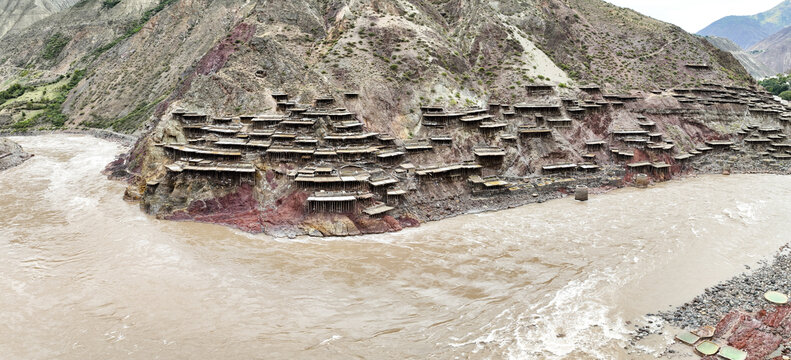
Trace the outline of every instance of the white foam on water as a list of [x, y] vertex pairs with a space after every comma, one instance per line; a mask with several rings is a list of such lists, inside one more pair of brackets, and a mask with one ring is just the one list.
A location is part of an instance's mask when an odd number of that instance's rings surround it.
[[736, 206], [733, 208], [727, 208], [722, 211], [723, 215], [715, 215], [715, 219], [722, 224], [724, 224], [729, 220], [734, 220], [744, 225], [750, 225], [755, 224], [759, 221], [758, 210], [756, 204], [741, 202], [736, 202]]
[[482, 328], [483, 334], [473, 339], [466, 340], [470, 335], [462, 337], [460, 341], [448, 344], [452, 347], [461, 347], [467, 345], [476, 345], [475, 353], [488, 349], [510, 359], [563, 359], [584, 354], [592, 358], [603, 359], [608, 357], [604, 348], [616, 342], [625, 340], [629, 334], [623, 319], [613, 317], [613, 307], [609, 305], [593, 290], [603, 288], [603, 283], [616, 284], [618, 280], [614, 271], [609, 271], [593, 273], [584, 280], [573, 280], [555, 293], [549, 301], [530, 306], [517, 316], [511, 309], [502, 312], [486, 326]]

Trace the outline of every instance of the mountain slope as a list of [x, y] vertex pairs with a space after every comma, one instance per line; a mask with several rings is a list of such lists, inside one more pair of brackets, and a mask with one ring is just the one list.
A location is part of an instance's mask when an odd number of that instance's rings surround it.
[[757, 56], [750, 52], [744, 50], [732, 41], [726, 38], [711, 36], [707, 36], [706, 39], [713, 45], [721, 50], [726, 51], [732, 54], [745, 68], [753, 77], [759, 79], [777, 74], [774, 70], [762, 62]]
[[8, 32], [21, 30], [53, 14], [67, 9], [80, 0], [0, 0], [0, 38]]
[[744, 49], [748, 48], [791, 24], [791, 0], [784, 0], [784, 1], [768, 11], [753, 15], [747, 16], [728, 16], [716, 21], [700, 31], [697, 34], [705, 36], [715, 36], [727, 38], [733, 41]]
[[[600, 1], [558, 0], [505, 1], [489, 4], [460, 0], [437, 3], [422, 1], [331, 1], [324, 3], [305, 1], [160, 0], [159, 10], [142, 24], [135, 25], [156, 2], [141, 0], [124, 0], [111, 9], [103, 8], [100, 0], [86, 0], [39, 25], [14, 34], [0, 45], [0, 53], [11, 55], [1, 64], [0, 83], [31, 80], [18, 75], [34, 71], [55, 76], [77, 68], [88, 69], [87, 76], [70, 94], [62, 109], [73, 126], [111, 127], [120, 131], [132, 132], [161, 106], [180, 99], [219, 112], [237, 113], [270, 108], [275, 103], [259, 96], [281, 88], [308, 97], [338, 89], [367, 89], [375, 124], [398, 127], [403, 125], [389, 120], [403, 117], [418, 103], [481, 103], [487, 99], [517, 101], [525, 83], [544, 82], [567, 85], [595, 82], [610, 90], [651, 89], [704, 82], [732, 82], [744, 85], [752, 81], [735, 59], [679, 28]], [[59, 33], [68, 40], [56, 57], [43, 58], [49, 44]], [[710, 63], [712, 71], [702, 73], [685, 67], [687, 63]]]
[[791, 26], [776, 33], [762, 41], [754, 45], [749, 49], [751, 54], [759, 61], [767, 65], [774, 75], [788, 72], [791, 68]]
[[[0, 45], [0, 82], [5, 89], [0, 110], [0, 129], [7, 131], [97, 127], [141, 135], [133, 151], [113, 164], [110, 173], [129, 176], [128, 199], [140, 199], [143, 209], [160, 217], [225, 223], [253, 231], [336, 234], [388, 231], [488, 205], [487, 198], [472, 194], [467, 172], [478, 171], [479, 178], [469, 179], [485, 187], [504, 185], [488, 176], [513, 179], [504, 189], [530, 195], [490, 205], [502, 207], [559, 196], [558, 188], [572, 183], [552, 177], [533, 182], [541, 174], [583, 163], [591, 170], [608, 168], [579, 182], [596, 186], [616, 186], [624, 176], [623, 159], [655, 162], [659, 178], [666, 178], [678, 152], [693, 150], [705, 141], [730, 136], [744, 123], [759, 122], [750, 112], [774, 114], [783, 110], [755, 88], [753, 79], [732, 55], [677, 27], [598, 0], [508, 0], [484, 3], [471, 0], [426, 1], [422, 0], [313, 1], [309, 0], [124, 0], [108, 9], [101, 0], [86, 0], [24, 30], [7, 35]], [[385, 201], [388, 194], [375, 184], [400, 184], [394, 196], [404, 196], [408, 205], [391, 218], [352, 214], [312, 214], [307, 209], [311, 192], [294, 182], [299, 167], [307, 174], [330, 166], [330, 185], [376, 187], [377, 194], [343, 195], [343, 201]], [[439, 108], [455, 121], [433, 121], [421, 111]], [[207, 114], [186, 122], [176, 109]], [[204, 176], [199, 171], [240, 173], [238, 177]], [[611, 144], [588, 154], [587, 140]], [[439, 178], [419, 180], [415, 168]], [[549, 90], [551, 95], [535, 94], [535, 84]], [[291, 102], [277, 102], [284, 91]], [[378, 204], [372, 214], [389, 210]], [[624, 132], [641, 138], [622, 138]]]

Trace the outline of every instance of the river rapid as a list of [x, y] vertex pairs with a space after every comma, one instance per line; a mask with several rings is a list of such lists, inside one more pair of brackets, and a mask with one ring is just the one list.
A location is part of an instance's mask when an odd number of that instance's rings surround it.
[[19, 166], [0, 173], [0, 356], [4, 359], [451, 359], [646, 359], [672, 341], [670, 331], [645, 353], [627, 352], [631, 329], [649, 313], [681, 304], [717, 282], [725, 280], [775, 253], [791, 231], [791, 189], [788, 177], [772, 175], [705, 176], [664, 183], [647, 189], [623, 189], [595, 196], [583, 203], [568, 198], [496, 212], [464, 215], [396, 233], [343, 238], [279, 239], [209, 224], [157, 220], [141, 212], [137, 205], [121, 200], [125, 184], [108, 180], [99, 172], [123, 149], [115, 143], [75, 134], [11, 138], [36, 156]]

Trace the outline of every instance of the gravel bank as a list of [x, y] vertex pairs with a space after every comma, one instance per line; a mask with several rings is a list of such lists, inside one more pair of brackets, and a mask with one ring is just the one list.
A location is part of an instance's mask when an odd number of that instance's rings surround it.
[[705, 325], [715, 325], [729, 312], [734, 309], [739, 309], [749, 312], [772, 309], [775, 307], [763, 298], [764, 293], [769, 290], [775, 290], [786, 293], [791, 292], [791, 245], [784, 245], [771, 262], [763, 262], [756, 268], [741, 274], [729, 280], [707, 289], [701, 295], [671, 311], [655, 314], [666, 321], [678, 327], [692, 329]]

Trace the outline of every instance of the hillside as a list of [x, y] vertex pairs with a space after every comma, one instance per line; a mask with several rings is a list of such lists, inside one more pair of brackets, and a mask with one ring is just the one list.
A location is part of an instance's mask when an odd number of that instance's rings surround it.
[[342, 235], [393, 230], [468, 211], [507, 207], [561, 196], [572, 184], [599, 187], [619, 186], [642, 170], [661, 181], [688, 169], [684, 162], [709, 150], [705, 142], [734, 137], [744, 124], [774, 123], [785, 108], [754, 87], [756, 83], [733, 56], [676, 27], [600, 1], [582, 0], [501, 1], [496, 3], [400, 1], [327, 2], [219, 0], [123, 0], [109, 8], [100, 0], [86, 0], [20, 32], [9, 33], [0, 44], [0, 53], [10, 55], [0, 63], [0, 128], [9, 131], [102, 128], [141, 136], [134, 149], [111, 166], [108, 173], [131, 182], [126, 198], [140, 201], [144, 210], [159, 217], [224, 223], [247, 230], [285, 234]]
[[[751, 81], [738, 63], [709, 44], [672, 26], [599, 1], [565, 1], [499, 2], [496, 6], [456, 1], [443, 3], [405, 2], [332, 2], [325, 4], [297, 1], [250, 2], [244, 1], [162, 0], [152, 13], [153, 0], [125, 0], [108, 10], [99, 0], [86, 0], [39, 25], [7, 36], [0, 46], [0, 53], [11, 54], [0, 65], [0, 84], [53, 81], [78, 69], [87, 69], [86, 77], [70, 94], [60, 108], [69, 118], [68, 126], [111, 127], [118, 131], [131, 132], [148, 119], [156, 107], [180, 99], [217, 112], [240, 113], [270, 108], [275, 105], [257, 95], [282, 88], [308, 97], [334, 89], [366, 89], [373, 123], [405, 127], [414, 126], [416, 120], [394, 125], [389, 119], [402, 119], [417, 103], [482, 103], [485, 99], [516, 100], [524, 83], [545, 82], [568, 85], [593, 82], [613, 91], [657, 88], [711, 81], [724, 81], [747, 84]], [[40, 105], [31, 105], [29, 96], [22, 104], [4, 106], [29, 109], [20, 128], [46, 126], [47, 121], [33, 120]], [[0, 123], [8, 126], [23, 120], [20, 113], [0, 110]], [[685, 63], [708, 63], [714, 70], [702, 77], [686, 68]]]
[[731, 40], [737, 44], [743, 49], [747, 49], [778, 31], [790, 25], [791, 25], [791, 0], [785, 0], [773, 8], [767, 11], [758, 14], [747, 16], [728, 16], [716, 21], [700, 31], [697, 34], [705, 36], [714, 36], [723, 37]]
[[707, 36], [706, 39], [713, 45], [721, 50], [731, 53], [754, 78], [759, 79], [777, 74], [778, 73], [765, 64], [754, 54], [744, 50], [735, 43], [729, 39], [715, 36]]
[[782, 30], [776, 33], [762, 41], [754, 45], [750, 49], [750, 53], [760, 62], [767, 65], [772, 72], [772, 75], [787, 73], [791, 68], [791, 27]]

